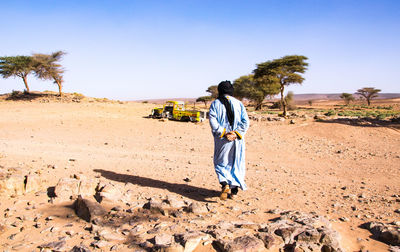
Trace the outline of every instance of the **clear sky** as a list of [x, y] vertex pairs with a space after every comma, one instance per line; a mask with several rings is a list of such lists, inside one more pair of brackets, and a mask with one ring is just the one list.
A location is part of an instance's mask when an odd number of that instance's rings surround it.
[[[0, 46], [0, 56], [29, 55], [33, 53], [49, 53], [59, 50], [68, 52], [62, 62], [66, 70], [64, 92], [78, 92], [90, 96], [127, 100], [176, 97], [197, 97], [205, 95], [208, 86], [217, 84], [223, 80], [233, 80], [243, 75], [250, 74], [258, 63], [293, 54], [308, 56], [309, 67], [303, 85], [295, 85], [287, 89], [298, 93], [353, 93], [359, 88], [369, 86], [380, 88], [384, 92], [400, 92], [400, 83], [397, 75], [400, 71], [400, 1], [396, 0], [223, 0], [92, 0], [70, 0], [66, 1], [46, 0], [0, 0], [0, 12], [2, 23]], [[24, 90], [22, 79], [0, 79], [0, 94], [16, 90]], [[50, 81], [38, 81], [32, 74], [28, 79], [31, 90], [57, 90], [57, 86]]]

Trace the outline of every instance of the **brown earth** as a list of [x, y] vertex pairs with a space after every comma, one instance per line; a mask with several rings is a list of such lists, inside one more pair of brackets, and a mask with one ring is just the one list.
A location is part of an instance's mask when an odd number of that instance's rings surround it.
[[[27, 211], [44, 215], [64, 215], [73, 213], [68, 204], [49, 204], [46, 192], [47, 188], [54, 187], [60, 178], [69, 177], [73, 174], [95, 177], [130, 187], [138, 198], [163, 197], [171, 195], [192, 201], [208, 202], [214, 206], [218, 213], [217, 218], [234, 221], [242, 212], [251, 211], [256, 213], [245, 217], [247, 221], [262, 222], [274, 217], [265, 212], [272, 209], [298, 210], [304, 212], [314, 212], [327, 217], [342, 237], [342, 245], [345, 251], [359, 251], [362, 247], [374, 251], [387, 251], [389, 246], [371, 238], [368, 230], [360, 229], [359, 225], [368, 221], [392, 222], [400, 220], [400, 214], [395, 212], [400, 206], [398, 198], [400, 193], [400, 131], [391, 127], [374, 127], [370, 125], [352, 125], [333, 122], [316, 122], [311, 119], [298, 119], [294, 125], [284, 122], [253, 121], [246, 136], [247, 182], [249, 190], [241, 192], [238, 200], [222, 202], [218, 199], [219, 185], [212, 165], [213, 143], [208, 122], [197, 124], [155, 120], [146, 118], [154, 104], [133, 103], [108, 103], [86, 102], [60, 103], [56, 102], [44, 103], [24, 101], [2, 101], [0, 105], [0, 167], [8, 168], [15, 167], [27, 172], [39, 174], [43, 181], [43, 194], [28, 193], [22, 196], [10, 197], [1, 196], [0, 213], [6, 217], [10, 209], [16, 210], [12, 218], [28, 215]], [[32, 227], [32, 220], [19, 220], [0, 234], [0, 249], [7, 249], [18, 243], [32, 244], [29, 251], [48, 240], [50, 235]], [[75, 220], [77, 231], [87, 224], [74, 219], [61, 219], [53, 220], [65, 224]], [[82, 242], [77, 238], [69, 240], [69, 244]], [[28, 251], [25, 246], [21, 251]]]

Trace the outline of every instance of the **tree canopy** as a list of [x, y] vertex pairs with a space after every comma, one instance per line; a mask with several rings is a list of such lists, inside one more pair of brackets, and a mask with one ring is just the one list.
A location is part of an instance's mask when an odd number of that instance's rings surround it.
[[356, 93], [360, 95], [366, 99], [368, 106], [370, 106], [371, 100], [374, 98], [378, 97], [378, 93], [382, 90], [378, 89], [373, 88], [375, 87], [363, 87], [365, 88], [358, 89]]
[[216, 85], [211, 85], [213, 86], [209, 86], [206, 91], [206, 92], [210, 93], [210, 96], [214, 99], [216, 99], [218, 96], [218, 86]]
[[0, 74], [4, 78], [14, 77], [18, 77], [22, 78], [23, 81], [27, 92], [29, 93], [29, 87], [27, 81], [27, 77], [33, 70], [34, 72], [34, 65], [33, 58], [30, 56], [8, 56], [4, 57], [0, 57]]
[[283, 115], [286, 116], [287, 112], [287, 106], [286, 102], [284, 98], [284, 92], [285, 86], [288, 86], [292, 84], [302, 84], [304, 78], [299, 74], [303, 74], [307, 69], [308, 63], [305, 61], [309, 58], [301, 55], [288, 55], [290, 56], [285, 56], [279, 59], [270, 60], [263, 63], [257, 64], [257, 67], [254, 71], [254, 76], [258, 81], [260, 83], [264, 83], [271, 86], [273, 82], [280, 85], [281, 102], [283, 107]]
[[345, 102], [346, 105], [349, 105], [351, 101], [354, 101], [354, 98], [352, 94], [348, 93], [343, 93], [340, 95], [340, 99], [341, 97]]
[[35, 72], [36, 76], [41, 79], [48, 80], [53, 80], [56, 85], [57, 83], [59, 90], [59, 94], [61, 97], [62, 93], [63, 76], [64, 70], [59, 62], [66, 53], [62, 51], [58, 51], [51, 54], [33, 54]]
[[210, 102], [213, 98], [210, 96], [203, 96], [198, 98], [197, 97], [196, 102], [204, 102], [204, 103], [207, 109], [207, 107], [208, 102]]
[[263, 100], [268, 96], [271, 96], [279, 93], [279, 85], [272, 83], [264, 83], [260, 80], [255, 79], [253, 74], [248, 74], [250, 75], [245, 75], [240, 77], [234, 81], [233, 86], [234, 84], [234, 96], [240, 99], [247, 98], [255, 103], [255, 109], [257, 110], [261, 109]]

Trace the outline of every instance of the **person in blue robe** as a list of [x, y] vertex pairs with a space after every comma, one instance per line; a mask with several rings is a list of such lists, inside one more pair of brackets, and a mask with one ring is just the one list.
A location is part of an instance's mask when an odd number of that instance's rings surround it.
[[222, 188], [220, 196], [221, 200], [226, 200], [228, 197], [233, 198], [237, 195], [239, 188], [246, 191], [247, 187], [245, 181], [245, 142], [244, 137], [249, 127], [249, 119], [245, 108], [241, 101], [233, 97], [233, 86], [230, 81], [223, 81], [218, 86], [218, 98], [211, 103], [209, 113], [209, 120], [214, 140], [214, 168]]

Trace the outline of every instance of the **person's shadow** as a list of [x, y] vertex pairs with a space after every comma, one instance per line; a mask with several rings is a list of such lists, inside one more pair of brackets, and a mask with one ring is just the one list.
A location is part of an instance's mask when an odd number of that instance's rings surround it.
[[119, 182], [136, 184], [140, 186], [156, 188], [165, 189], [171, 192], [179, 194], [183, 196], [197, 201], [210, 202], [215, 202], [215, 200], [208, 200], [206, 199], [218, 196], [218, 191], [194, 186], [186, 184], [172, 183], [150, 178], [142, 177], [134, 175], [121, 174], [111, 171], [100, 169], [94, 169], [95, 172], [99, 172], [104, 178], [115, 181]]

